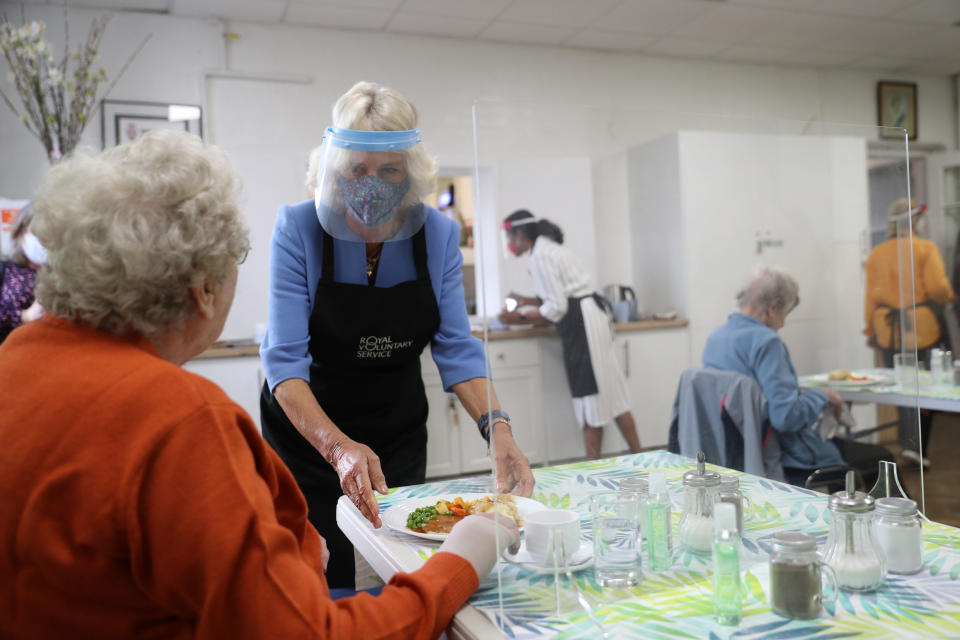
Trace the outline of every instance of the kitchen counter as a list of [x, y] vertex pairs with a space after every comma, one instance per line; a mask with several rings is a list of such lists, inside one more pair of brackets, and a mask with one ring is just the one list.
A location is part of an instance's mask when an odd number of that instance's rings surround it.
[[[488, 337], [489, 341], [499, 340], [520, 339], [540, 337], [557, 337], [556, 328], [552, 326], [529, 327], [500, 330], [489, 330]], [[686, 327], [689, 323], [684, 317], [672, 320], [648, 320], [614, 324], [615, 333]], [[483, 331], [475, 328], [472, 332], [474, 336], [482, 339]]]
[[[229, 358], [236, 357], [259, 357], [259, 345], [251, 340], [217, 342], [211, 347], [198, 355], [195, 359]], [[552, 326], [530, 327], [489, 331], [488, 336], [490, 341], [499, 340], [520, 339], [540, 337], [557, 337], [556, 328]], [[688, 320], [684, 318], [679, 318], [674, 320], [648, 320], [614, 324], [614, 329], [617, 333], [681, 327], [687, 326]], [[476, 337], [483, 339], [483, 331], [475, 329], [472, 333]]]

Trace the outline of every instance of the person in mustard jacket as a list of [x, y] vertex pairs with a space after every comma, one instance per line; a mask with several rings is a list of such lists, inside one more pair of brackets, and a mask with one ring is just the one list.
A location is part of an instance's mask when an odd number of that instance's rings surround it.
[[[893, 202], [888, 212], [888, 239], [874, 248], [866, 262], [865, 334], [869, 345], [879, 349], [885, 367], [893, 367], [893, 354], [917, 348], [918, 362], [927, 362], [931, 349], [947, 339], [941, 320], [941, 307], [955, 299], [939, 250], [934, 242], [918, 237], [918, 229], [922, 232], [926, 204], [903, 198]], [[921, 412], [920, 442], [917, 441], [915, 424], [910, 410], [898, 409], [900, 415], [899, 436], [903, 458], [929, 467], [929, 460], [920, 454], [926, 451], [929, 440], [932, 411]], [[900, 259], [909, 260], [912, 242], [913, 283], [907, 270], [899, 270]], [[912, 290], [915, 297], [915, 311], [908, 302]], [[906, 233], [908, 219], [912, 227], [912, 234]], [[898, 223], [901, 229], [899, 239], [897, 231]]]

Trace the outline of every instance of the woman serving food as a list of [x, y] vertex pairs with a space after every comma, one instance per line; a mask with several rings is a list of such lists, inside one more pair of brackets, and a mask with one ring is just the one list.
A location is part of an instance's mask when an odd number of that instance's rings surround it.
[[333, 108], [333, 126], [327, 129], [321, 146], [313, 152], [307, 178], [314, 199], [280, 208], [272, 237], [268, 329], [260, 350], [267, 379], [260, 398], [263, 435], [292, 471], [308, 502], [310, 521], [328, 541], [332, 556], [327, 575], [331, 585], [354, 586], [352, 547], [335, 522], [336, 502], [345, 494], [375, 527], [381, 525], [374, 490], [425, 482], [428, 407], [420, 369], [420, 355], [428, 343], [445, 389], [455, 393], [487, 442], [495, 435], [494, 453], [498, 491], [530, 495], [534, 483], [528, 462], [513, 438], [510, 421], [488, 380], [482, 343], [471, 335], [464, 300], [458, 227], [452, 220], [421, 202], [436, 186], [436, 164], [422, 146], [415, 108], [395, 90], [362, 81], [341, 97]]

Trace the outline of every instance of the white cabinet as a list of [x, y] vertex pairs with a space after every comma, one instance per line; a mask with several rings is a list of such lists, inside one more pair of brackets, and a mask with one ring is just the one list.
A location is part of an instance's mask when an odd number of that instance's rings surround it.
[[[429, 405], [427, 467], [426, 476], [430, 478], [465, 473], [482, 473], [492, 469], [487, 446], [477, 431], [474, 420], [469, 416], [453, 393], [445, 393], [438, 373], [429, 353], [425, 352], [421, 360], [422, 372]], [[502, 407], [510, 414], [515, 439], [531, 463], [543, 462], [544, 440], [539, 408], [540, 390], [540, 377], [538, 344], [536, 339], [499, 341], [492, 344], [488, 353], [496, 392]]]
[[259, 356], [239, 357], [211, 358], [195, 359], [184, 364], [183, 368], [210, 380], [219, 386], [231, 399], [242, 407], [250, 416], [255, 424], [260, 428], [259, 394], [263, 379]]

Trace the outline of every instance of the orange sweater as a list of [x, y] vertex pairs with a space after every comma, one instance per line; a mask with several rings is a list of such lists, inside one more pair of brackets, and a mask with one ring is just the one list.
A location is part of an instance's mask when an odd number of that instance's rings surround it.
[[249, 417], [214, 384], [161, 359], [148, 340], [123, 340], [50, 317], [15, 330], [0, 348], [0, 616], [0, 638], [58, 639], [67, 638], [337, 638], [435, 638], [478, 585], [477, 574], [466, 560], [448, 553], [436, 554], [419, 572], [396, 575], [378, 598], [367, 594], [332, 602], [321, 568], [322, 539], [307, 521], [305, 501], [286, 467], [261, 438]]
[[[910, 246], [907, 238], [895, 239], [891, 238], [873, 249], [866, 263], [865, 335], [876, 338], [878, 347], [900, 349], [900, 336], [893, 333], [886, 317], [890, 310], [911, 306], [909, 302], [915, 291], [916, 303], [931, 302], [942, 304], [954, 301], [954, 295], [945, 271], [944, 265], [936, 244], [929, 240], [913, 238], [914, 281], [911, 286], [908, 268], [904, 268], [902, 278], [899, 267], [901, 253], [904, 265], [909, 266]], [[939, 324], [933, 311], [927, 307], [918, 307], [916, 314], [916, 346], [913, 339], [914, 316], [912, 311], [907, 312], [906, 317], [910, 325], [902, 327], [907, 347], [925, 348], [934, 344], [940, 336]], [[904, 296], [901, 301], [901, 288]]]

